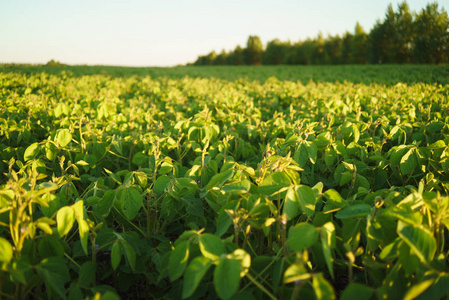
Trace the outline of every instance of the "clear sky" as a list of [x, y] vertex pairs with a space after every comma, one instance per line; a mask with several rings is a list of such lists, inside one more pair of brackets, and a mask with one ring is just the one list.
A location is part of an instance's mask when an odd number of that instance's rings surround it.
[[[206, 54], [213, 50], [217, 51], [234, 49], [238, 45], [244, 46], [249, 35], [258, 35], [264, 43], [274, 39], [297, 41], [316, 36], [320, 31], [324, 34], [342, 34], [346, 31], [353, 31], [357, 20], [368, 33], [378, 19], [383, 19], [389, 2], [396, 9], [400, 1], [378, 0], [222, 0], [121, 0], [0, 0], [0, 63], [45, 63], [51, 59], [70, 64], [146, 66], [170, 66], [192, 62], [200, 55]], [[408, 0], [411, 10], [418, 12], [431, 0]], [[439, 5], [447, 11], [447, 5], [440, 1]]]

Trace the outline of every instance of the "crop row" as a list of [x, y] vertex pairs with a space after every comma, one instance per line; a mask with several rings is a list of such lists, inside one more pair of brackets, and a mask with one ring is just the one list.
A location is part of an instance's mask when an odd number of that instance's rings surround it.
[[70, 298], [93, 297], [111, 300], [119, 297], [172, 299], [183, 298], [281, 298], [352, 299], [356, 296], [363, 299], [440, 298], [449, 292], [447, 232], [449, 225], [449, 119], [449, 86], [423, 84], [386, 86], [346, 83], [298, 83], [269, 79], [263, 84], [246, 80], [228, 81], [216, 79], [177, 79], [141, 77], [113, 78], [104, 75], [82, 76], [37, 74], [24, 75], [0, 72], [0, 241], [0, 294], [6, 298]]

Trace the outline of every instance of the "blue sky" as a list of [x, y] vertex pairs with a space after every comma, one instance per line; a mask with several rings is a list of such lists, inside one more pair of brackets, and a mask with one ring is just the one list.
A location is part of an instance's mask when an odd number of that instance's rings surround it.
[[[171, 66], [194, 61], [198, 55], [206, 54], [213, 50], [218, 52], [222, 49], [229, 50], [238, 45], [244, 46], [249, 35], [258, 35], [264, 43], [276, 38], [283, 40], [297, 41], [316, 36], [320, 31], [326, 36], [352, 31], [358, 20], [366, 32], [371, 29], [377, 19], [383, 19], [389, 2], [395, 9], [400, 1], [372, 0], [276, 0], [229, 0], [225, 1], [203, 0], [129, 0], [125, 1], [103, 0], [75, 0], [71, 1], [51, 0], [0, 0], [0, 63], [14, 62], [21, 63], [44, 63], [52, 59], [71, 64], [90, 64], [141, 66]], [[409, 1], [409, 7], [417, 12], [426, 6], [430, 1], [419, 0]]]

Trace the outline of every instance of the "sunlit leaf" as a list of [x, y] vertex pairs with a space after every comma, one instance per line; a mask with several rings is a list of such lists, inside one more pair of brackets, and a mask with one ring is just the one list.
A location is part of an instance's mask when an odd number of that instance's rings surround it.
[[75, 221], [75, 213], [72, 207], [65, 206], [58, 210], [56, 217], [57, 223], [57, 228], [58, 234], [62, 237], [63, 237], [68, 234], [68, 233], [71, 229]]
[[230, 299], [237, 291], [239, 286], [240, 280], [240, 261], [233, 259], [221, 259], [214, 271], [214, 276], [213, 280], [216, 292], [221, 299]]
[[61, 147], [64, 147], [68, 145], [72, 139], [72, 135], [68, 129], [63, 129], [59, 131], [56, 137], [57, 142], [58, 142]]
[[205, 274], [211, 265], [212, 261], [206, 257], [198, 256], [190, 262], [185, 272], [185, 277], [183, 282], [182, 297], [184, 299], [190, 297], [194, 293]]
[[13, 256], [13, 249], [11, 245], [5, 238], [1, 237], [0, 238], [0, 262], [4, 262], [9, 263], [11, 260]]
[[225, 249], [224, 245], [220, 238], [215, 235], [205, 233], [207, 234], [202, 234], [198, 239], [201, 252], [203, 256], [211, 260], [213, 260], [217, 259], [224, 253]]
[[404, 242], [405, 242], [414, 250], [415, 254], [419, 257], [422, 262], [426, 263], [430, 262], [433, 258], [435, 254], [436, 250], [436, 242], [434, 237], [431, 232], [423, 228], [415, 227], [407, 224], [401, 221], [398, 222], [397, 232]]
[[307, 223], [300, 223], [289, 229], [288, 240], [288, 245], [291, 250], [300, 252], [310, 247], [318, 240], [319, 234], [318, 230], [312, 225]]
[[169, 262], [169, 275], [170, 279], [172, 282], [181, 277], [184, 272], [184, 271], [187, 266], [187, 264], [189, 256], [189, 242], [185, 241], [183, 241], [175, 247], [175, 249], [171, 252]]

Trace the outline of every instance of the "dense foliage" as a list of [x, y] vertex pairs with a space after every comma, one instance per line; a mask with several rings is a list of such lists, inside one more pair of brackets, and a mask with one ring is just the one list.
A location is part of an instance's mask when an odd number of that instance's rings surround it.
[[408, 4], [404, 1], [398, 5], [396, 12], [390, 3], [383, 21], [378, 21], [367, 34], [358, 22], [353, 33], [347, 32], [342, 35], [324, 37], [321, 33], [315, 38], [311, 38], [293, 43], [289, 41], [283, 42], [278, 39], [269, 41], [265, 50], [258, 36], [249, 36], [246, 48], [237, 47], [228, 53], [224, 49], [218, 54], [214, 51], [206, 55], [199, 56], [193, 65], [240, 65], [244, 64], [251, 65], [277, 65], [282, 64], [305, 65], [340, 64], [395, 64], [410, 63], [443, 64], [449, 63], [449, 16], [444, 9], [439, 9], [437, 2], [430, 3], [418, 13], [410, 11]]
[[262, 83], [257, 81], [190, 78], [175, 79], [144, 76], [113, 77], [108, 75], [75, 76], [66, 71], [58, 75], [0, 72], [0, 296], [6, 298], [96, 298], [215, 299], [336, 299], [439, 299], [449, 293], [448, 254], [449, 190], [449, 86], [423, 83], [396, 85], [281, 81], [271, 78]]

